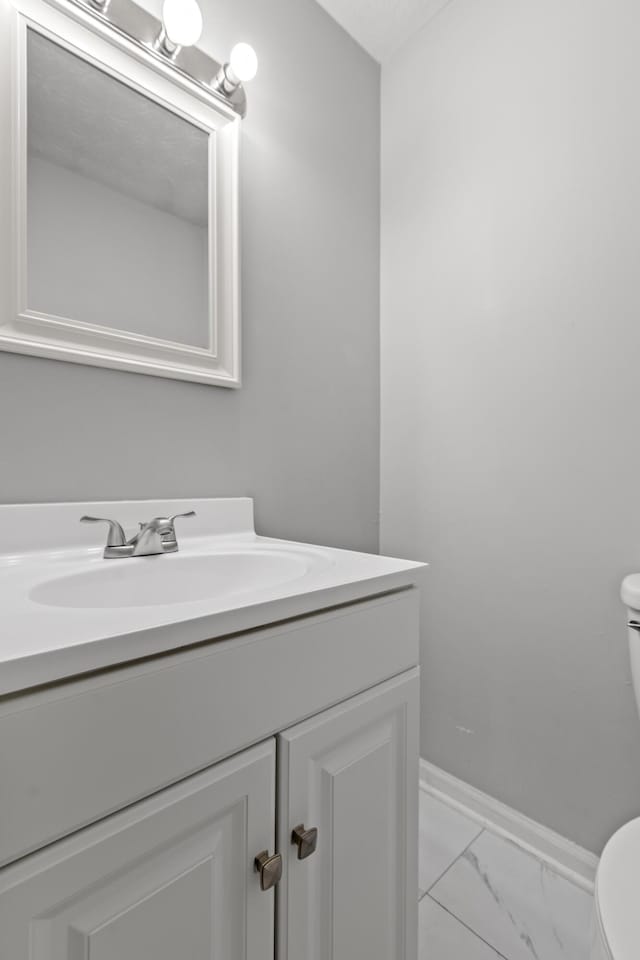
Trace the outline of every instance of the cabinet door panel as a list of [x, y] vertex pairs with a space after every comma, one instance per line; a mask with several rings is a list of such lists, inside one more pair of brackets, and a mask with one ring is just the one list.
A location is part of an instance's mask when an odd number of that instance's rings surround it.
[[248, 960], [271, 960], [273, 953], [273, 892], [262, 892], [252, 862], [257, 853], [274, 845], [275, 745], [273, 739], [126, 810], [0, 872], [0, 957], [12, 960]]
[[[297, 726], [278, 736], [279, 772], [278, 846], [285, 857], [285, 876], [278, 895], [278, 960], [415, 960], [417, 915], [418, 673], [416, 669]], [[298, 860], [298, 848], [291, 841], [292, 830], [303, 822], [306, 828], [318, 827], [317, 849], [307, 859]]]

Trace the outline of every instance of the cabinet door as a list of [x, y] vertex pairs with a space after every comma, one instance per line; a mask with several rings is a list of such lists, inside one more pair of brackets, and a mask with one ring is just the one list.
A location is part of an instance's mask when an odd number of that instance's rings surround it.
[[221, 763], [9, 867], [0, 872], [0, 957], [4, 960], [265, 960], [274, 958], [274, 891], [262, 892], [253, 859], [265, 848], [273, 852], [275, 813], [275, 743], [274, 739]]
[[[415, 960], [417, 954], [418, 738], [418, 670], [413, 670], [283, 733], [278, 737], [278, 848], [285, 858], [285, 874], [278, 893], [278, 960]], [[310, 852], [292, 841], [292, 831], [300, 825], [318, 831], [316, 850], [301, 860], [298, 855]]]

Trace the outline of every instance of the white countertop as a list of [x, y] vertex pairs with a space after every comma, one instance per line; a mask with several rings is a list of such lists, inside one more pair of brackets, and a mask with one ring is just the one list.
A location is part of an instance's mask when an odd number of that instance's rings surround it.
[[[24, 689], [310, 613], [416, 583], [424, 564], [362, 553], [260, 537], [254, 532], [253, 501], [247, 498], [0, 506], [0, 697]], [[276, 557], [300, 571], [283, 582], [249, 583], [231, 593], [224, 592], [177, 603], [154, 602], [150, 605], [102, 606], [64, 606], [41, 601], [56, 590], [50, 583], [75, 574], [89, 574], [94, 584], [102, 569], [117, 570], [120, 578], [143, 570], [148, 584], [159, 571], [159, 582], [167, 582], [173, 570], [183, 576], [184, 560], [237, 553]], [[150, 558], [105, 560], [102, 556], [107, 526], [79, 524], [80, 515], [87, 514], [117, 518], [131, 534], [139, 521], [193, 509], [197, 517], [176, 522], [180, 553]]]

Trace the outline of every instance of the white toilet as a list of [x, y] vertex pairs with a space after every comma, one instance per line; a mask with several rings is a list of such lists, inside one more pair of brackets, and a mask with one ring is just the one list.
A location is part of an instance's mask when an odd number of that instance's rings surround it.
[[[640, 817], [631, 821], [618, 830], [605, 846], [597, 871], [594, 904], [593, 940], [590, 960], [640, 960]], [[622, 586], [622, 598], [628, 609], [629, 628], [628, 632], [633, 682], [637, 702], [640, 710], [640, 574], [634, 574], [625, 579]]]

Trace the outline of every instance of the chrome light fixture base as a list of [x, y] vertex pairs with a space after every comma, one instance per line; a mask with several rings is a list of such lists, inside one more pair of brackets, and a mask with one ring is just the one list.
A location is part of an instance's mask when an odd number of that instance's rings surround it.
[[158, 36], [154, 42], [154, 50], [168, 58], [170, 60], [174, 61], [181, 49], [181, 46], [172, 42], [169, 37], [163, 24]]
[[210, 78], [217, 78], [224, 69], [224, 64], [214, 59], [196, 46], [182, 47], [173, 44], [167, 36], [162, 23], [132, 0], [55, 0], [50, 0], [53, 5], [72, 13], [76, 9], [79, 15], [88, 13], [119, 35], [154, 56], [165, 65], [169, 66], [184, 78], [196, 84], [202, 94], [224, 104], [240, 117], [245, 117], [247, 105], [246, 94], [241, 84], [230, 90], [230, 85], [220, 86]]
[[240, 82], [233, 73], [229, 64], [223, 64], [211, 84], [213, 89], [219, 92], [226, 97], [231, 97], [240, 86]]

